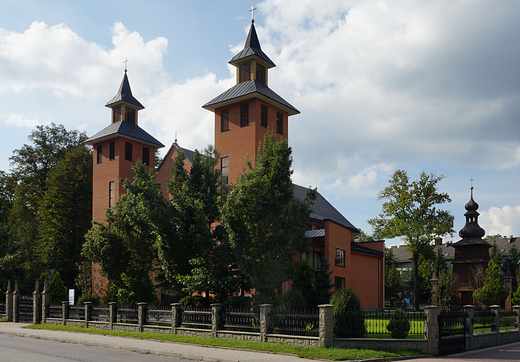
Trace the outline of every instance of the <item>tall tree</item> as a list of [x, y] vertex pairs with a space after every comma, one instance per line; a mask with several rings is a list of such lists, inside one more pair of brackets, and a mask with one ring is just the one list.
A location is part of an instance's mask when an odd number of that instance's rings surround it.
[[292, 267], [295, 254], [310, 242], [305, 237], [305, 224], [311, 212], [311, 206], [316, 196], [316, 190], [309, 190], [303, 203], [293, 198], [294, 187], [291, 180], [291, 169], [292, 159], [287, 140], [276, 142], [274, 134], [266, 134], [259, 147], [255, 168], [250, 161], [246, 162], [250, 171], [242, 175], [236, 187], [230, 192], [223, 210], [222, 218], [238, 263], [252, 285], [259, 293], [257, 300], [261, 302], [269, 301], [271, 295], [286, 279], [288, 273]]
[[514, 244], [508, 249], [508, 250], [504, 257], [503, 256], [502, 272], [504, 276], [507, 272], [508, 269], [510, 274], [512, 278], [512, 290], [516, 290], [518, 286], [518, 282], [517, 278], [518, 274], [518, 264], [520, 261], [520, 255], [518, 250]]
[[490, 260], [493, 260], [494, 262], [499, 268], [501, 275], [503, 276], [502, 268], [504, 259], [500, 250], [498, 246], [494, 240], [492, 246], [492, 247], [489, 254], [490, 254]]
[[401, 291], [401, 277], [400, 273], [398, 269], [398, 263], [396, 258], [393, 252], [392, 248], [387, 248], [385, 252], [385, 296], [390, 302], [392, 305], [397, 296], [397, 293]]
[[445, 177], [442, 175], [428, 174], [423, 171], [417, 181], [410, 181], [405, 170], [397, 170], [389, 181], [389, 185], [377, 195], [379, 200], [386, 200], [382, 206], [382, 213], [377, 217], [367, 221], [373, 227], [375, 236], [381, 238], [403, 237], [407, 243], [409, 251], [412, 255], [414, 278], [414, 309], [419, 310], [419, 255], [431, 252], [433, 247], [431, 243], [437, 237], [453, 233], [453, 217], [448, 211], [437, 209], [436, 205], [451, 201], [447, 193], [438, 193], [437, 184]]
[[509, 292], [505, 287], [504, 282], [501, 275], [500, 267], [491, 259], [486, 270], [486, 275], [484, 280], [484, 284], [482, 288], [478, 289], [473, 293], [473, 297], [481, 304], [487, 307], [492, 306], [490, 305], [500, 304], [504, 302]]

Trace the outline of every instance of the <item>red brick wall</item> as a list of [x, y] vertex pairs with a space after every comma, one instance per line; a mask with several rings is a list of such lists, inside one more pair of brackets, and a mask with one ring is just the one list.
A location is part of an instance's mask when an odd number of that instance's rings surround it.
[[350, 284], [354, 289], [360, 298], [363, 308], [381, 308], [385, 305], [383, 303], [384, 297], [383, 293], [384, 279], [383, 280], [384, 267], [383, 258], [379, 258], [372, 256], [356, 253], [352, 253], [350, 266], [349, 266], [351, 277], [352, 275]]

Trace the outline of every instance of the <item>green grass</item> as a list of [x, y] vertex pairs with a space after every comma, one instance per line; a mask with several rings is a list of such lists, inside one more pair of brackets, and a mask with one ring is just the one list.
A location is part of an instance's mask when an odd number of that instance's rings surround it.
[[[390, 318], [365, 318], [365, 324], [367, 327], [367, 332], [364, 338], [377, 338], [382, 339], [387, 338], [391, 338], [390, 334], [386, 328], [389, 322], [390, 322]], [[409, 334], [406, 339], [422, 339], [424, 338], [422, 334], [424, 330], [424, 319], [418, 320], [410, 320], [410, 327]], [[420, 330], [421, 336], [415, 336], [409, 335], [413, 332], [416, 333]], [[380, 334], [382, 333], [388, 333], [387, 336]]]
[[417, 355], [418, 351], [384, 351], [361, 349], [325, 348], [314, 347], [292, 346], [280, 344], [243, 341], [227, 339], [205, 338], [178, 335], [166, 334], [113, 331], [98, 330], [79, 327], [62, 326], [39, 324], [25, 327], [25, 328], [38, 329], [59, 330], [97, 334], [118, 336], [165, 341], [187, 343], [207, 346], [233, 348], [246, 349], [256, 351], [264, 351], [274, 353], [280, 353], [293, 354], [303, 358], [316, 358], [335, 361], [342, 360], [354, 360], [376, 358], [385, 358]]

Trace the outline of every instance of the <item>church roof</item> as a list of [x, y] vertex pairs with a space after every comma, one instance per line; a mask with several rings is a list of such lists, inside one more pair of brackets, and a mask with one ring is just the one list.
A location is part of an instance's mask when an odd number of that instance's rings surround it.
[[111, 107], [120, 102], [128, 103], [134, 106], [138, 109], [144, 109], [144, 107], [137, 99], [133, 97], [129, 82], [126, 71], [125, 70], [124, 76], [122, 81], [118, 92], [106, 105], [106, 107]]
[[255, 80], [249, 80], [237, 84], [202, 106], [204, 108], [214, 111], [215, 109], [241, 100], [240, 97], [244, 100], [250, 98], [254, 95], [264, 99], [269, 102], [270, 100], [275, 102], [290, 115], [299, 114], [300, 112], [294, 107], [273, 91], [267, 86]]
[[137, 125], [129, 122], [124, 121], [120, 121], [111, 124], [85, 141], [86, 144], [92, 144], [100, 142], [118, 136], [122, 136], [142, 142], [150, 145], [156, 148], [161, 148], [165, 146]]
[[166, 156], [169, 155], [174, 148], [180, 150], [182, 150], [185, 156], [187, 161], [192, 165], [193, 165], [195, 155], [195, 151], [180, 147], [178, 143], [176, 141], [178, 140], [175, 140], [170, 147], [166, 154], [166, 155], [162, 160], [160, 164], [156, 169], [160, 169], [167, 157]]
[[276, 66], [270, 59], [261, 49], [254, 25], [252, 22], [249, 32], [245, 45], [243, 50], [241, 51], [228, 62], [233, 65], [246, 58], [255, 56], [258, 57], [267, 63], [269, 69]]
[[[350, 230], [354, 232], [359, 232], [359, 230], [354, 226], [336, 209], [318, 192], [317, 197], [312, 207], [311, 219], [319, 221], [324, 221], [329, 220], [341, 225]], [[304, 187], [294, 184], [294, 194], [295, 198], [301, 201], [305, 199], [308, 189]]]

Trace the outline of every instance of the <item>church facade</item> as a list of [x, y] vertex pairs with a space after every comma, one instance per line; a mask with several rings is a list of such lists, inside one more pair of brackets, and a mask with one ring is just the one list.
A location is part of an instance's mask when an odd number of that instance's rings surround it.
[[[254, 166], [259, 143], [268, 132], [274, 132], [277, 141], [288, 138], [289, 117], [301, 112], [268, 87], [268, 71], [276, 65], [261, 49], [253, 21], [243, 50], [228, 62], [236, 67], [236, 84], [202, 106], [215, 114], [215, 148], [219, 155], [215, 167], [233, 184], [246, 169], [246, 161], [248, 156]], [[93, 220], [103, 223], [106, 207], [112, 207], [123, 191], [117, 177], [133, 178], [131, 166], [138, 159], [157, 172], [156, 180], [162, 184], [163, 194], [167, 197], [166, 180], [170, 178], [173, 161], [180, 149], [186, 155], [185, 167], [189, 169], [194, 155], [193, 151], [180, 147], [176, 140], [169, 149], [160, 165], [154, 165], [155, 150], [165, 146], [139, 127], [137, 113], [144, 107], [133, 97], [126, 72], [118, 93], [106, 106], [112, 109], [112, 121], [110, 125], [86, 141], [94, 147]], [[324, 259], [329, 262], [336, 288], [352, 286], [360, 297], [364, 308], [384, 308], [384, 242], [354, 243], [354, 237], [359, 231], [319, 193], [305, 232], [310, 241], [308, 252], [296, 255], [296, 261], [306, 260], [320, 273]], [[295, 185], [294, 197], [302, 201], [307, 192], [306, 188]], [[289, 280], [282, 287], [283, 291], [290, 290], [291, 284]], [[95, 272], [95, 278], [99, 278], [99, 273]]]

